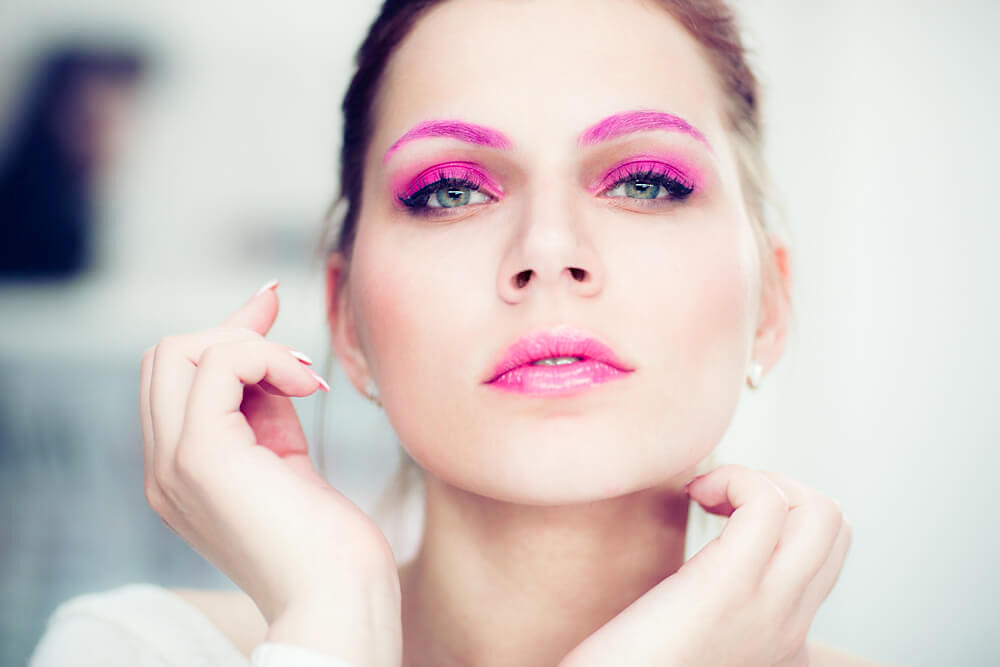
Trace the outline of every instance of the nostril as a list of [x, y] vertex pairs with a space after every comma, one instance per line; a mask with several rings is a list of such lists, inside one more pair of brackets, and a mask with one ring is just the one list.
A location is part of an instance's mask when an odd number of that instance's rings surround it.
[[533, 270], [526, 270], [521, 272], [520, 272], [514, 277], [514, 281], [517, 288], [521, 288], [529, 281], [532, 271]]
[[569, 269], [573, 278], [576, 280], [581, 282], [585, 280], [586, 276], [586, 272], [585, 270], [573, 267], [570, 267]]

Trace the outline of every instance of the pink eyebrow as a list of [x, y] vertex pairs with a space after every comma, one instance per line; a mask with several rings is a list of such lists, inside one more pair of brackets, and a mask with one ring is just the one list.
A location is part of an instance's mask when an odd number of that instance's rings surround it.
[[418, 139], [434, 137], [450, 137], [467, 143], [501, 149], [509, 149], [513, 143], [501, 132], [485, 127], [460, 121], [450, 120], [433, 120], [418, 124], [409, 130], [390, 147], [383, 158], [383, 163], [387, 161], [393, 153], [400, 149], [405, 144]]
[[579, 143], [583, 147], [606, 141], [628, 134], [642, 131], [657, 130], [665, 130], [681, 132], [695, 138], [711, 150], [711, 146], [703, 134], [683, 119], [672, 114], [656, 111], [631, 111], [620, 113], [607, 117], [584, 131], [580, 136]]

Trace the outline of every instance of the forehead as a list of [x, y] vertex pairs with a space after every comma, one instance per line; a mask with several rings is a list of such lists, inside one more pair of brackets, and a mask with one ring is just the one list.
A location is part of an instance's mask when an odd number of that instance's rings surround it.
[[721, 130], [717, 84], [698, 44], [656, 0], [452, 0], [439, 4], [424, 14], [391, 58], [380, 87], [372, 148], [382, 152], [413, 125], [434, 118], [458, 118], [500, 129], [520, 147], [575, 143], [579, 133], [598, 119], [629, 109], [656, 109], [678, 115], [696, 127], [711, 141]]

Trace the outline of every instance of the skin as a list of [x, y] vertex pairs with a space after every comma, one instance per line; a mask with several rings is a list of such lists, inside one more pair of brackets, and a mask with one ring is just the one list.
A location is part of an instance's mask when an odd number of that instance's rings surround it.
[[[762, 294], [761, 270], [713, 75], [692, 39], [666, 12], [643, 3], [561, 2], [512, 3], [485, 0], [447, 3], [426, 14], [393, 56], [378, 98], [375, 131], [366, 162], [362, 213], [352, 262], [330, 261], [331, 325], [339, 358], [360, 392], [373, 377], [387, 413], [406, 448], [426, 472], [428, 520], [418, 557], [401, 570], [406, 654], [417, 664], [550, 664], [682, 563], [688, 499], [680, 489], [721, 438], [735, 410], [750, 358], [770, 368], [782, 352], [788, 304]], [[495, 355], [526, 329], [565, 323], [584, 326], [600, 335], [638, 370], [627, 380], [577, 397], [546, 401], [499, 395], [479, 384]], [[433, 220], [414, 218], [393, 206], [392, 178], [411, 161], [434, 158], [480, 160], [505, 185], [504, 199]], [[587, 177], [638, 150], [665, 150], [694, 165], [705, 177], [702, 191], [681, 206], [654, 211], [608, 205], [581, 187]], [[578, 135], [604, 117], [630, 109], [669, 110], [699, 129], [715, 150], [685, 133], [653, 130], [596, 146], [580, 147]], [[396, 146], [397, 139], [429, 119], [458, 119], [501, 130], [515, 145], [508, 151], [433, 137]], [[514, 289], [510, 279], [527, 268], [535, 272], [526, 287]], [[587, 280], [574, 280], [567, 267], [584, 268]], [[532, 50], [511, 50], [511, 33]], [[461, 53], [461, 70], [445, 67]], [[629, 25], [628, 31], [608, 31], [607, 25]]]
[[[329, 257], [329, 325], [340, 365], [360, 392], [374, 379], [389, 420], [425, 475], [427, 523], [418, 556], [400, 568], [375, 524], [312, 469], [304, 435], [288, 397], [309, 395], [323, 384], [298, 353], [265, 338], [279, 311], [272, 284], [213, 329], [163, 339], [143, 356], [140, 391], [148, 501], [168, 525], [248, 593], [267, 626], [266, 640], [299, 644], [362, 665], [552, 665], [586, 667], [611, 664], [782, 665], [828, 664], [804, 642], [813, 617], [839, 577], [852, 532], [835, 502], [780, 474], [726, 465], [692, 481], [696, 467], [715, 447], [733, 417], [751, 358], [769, 369], [781, 355], [789, 313], [782, 291], [765, 284], [711, 70], [685, 29], [649, 2], [463, 0], [441, 4], [423, 17], [392, 58], [378, 98], [354, 254]], [[527, 331], [564, 324], [588, 328], [636, 370], [627, 377], [573, 396], [539, 399], [498, 392], [482, 384], [502, 350]], [[503, 191], [495, 198], [432, 218], [413, 217], [400, 206], [393, 187], [405, 169], [414, 175], [437, 160], [479, 163]], [[620, 160], [639, 153], [665, 155], [697, 174], [698, 189], [688, 199], [648, 209], [589, 187]], [[579, 137], [611, 115], [638, 109], [668, 112], [684, 119], [699, 134], [649, 128], [595, 144]], [[510, 139], [507, 148], [430, 135], [395, 145], [411, 129], [438, 118], [490, 127]], [[690, 500], [729, 519], [722, 535], [685, 563], [682, 557]], [[773, 258], [787, 282], [785, 248], [775, 243]], [[532, 51], [511, 50], [513, 33]], [[461, 53], [461, 69], [444, 66]]]

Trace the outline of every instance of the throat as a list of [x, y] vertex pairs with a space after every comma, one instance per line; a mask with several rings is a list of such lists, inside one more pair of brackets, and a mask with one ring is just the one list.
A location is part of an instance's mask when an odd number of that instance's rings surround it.
[[524, 506], [483, 498], [471, 501], [466, 494], [431, 478], [427, 486], [427, 513], [424, 538], [415, 558], [399, 570], [403, 602], [404, 645], [410, 667], [433, 665], [555, 664], [579, 643], [682, 565], [688, 500], [647, 491], [594, 503], [562, 507]]

